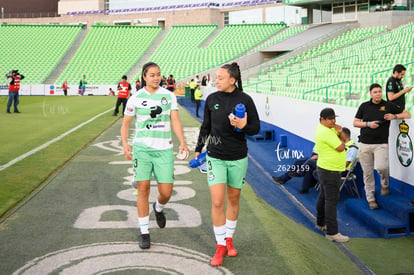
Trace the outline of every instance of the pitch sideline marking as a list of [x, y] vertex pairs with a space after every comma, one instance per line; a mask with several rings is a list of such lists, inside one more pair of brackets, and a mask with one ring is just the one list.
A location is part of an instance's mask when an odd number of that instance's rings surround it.
[[113, 108], [112, 108], [101, 113], [82, 123], [66, 132], [51, 140], [27, 152], [21, 155], [5, 164], [0, 166], [0, 171], [1, 171], [28, 157], [36, 153], [54, 143], [62, 139], [68, 135], [93, 121], [103, 115], [113, 110]]

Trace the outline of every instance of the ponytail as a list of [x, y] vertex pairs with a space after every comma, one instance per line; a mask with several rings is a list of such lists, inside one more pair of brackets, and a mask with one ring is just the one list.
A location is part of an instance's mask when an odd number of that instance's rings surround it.
[[234, 62], [230, 64], [226, 64], [221, 67], [222, 68], [227, 70], [230, 76], [230, 77], [235, 78], [237, 84], [236, 86], [241, 90], [243, 90], [242, 86], [242, 82], [240, 69], [239, 65], [235, 62]]

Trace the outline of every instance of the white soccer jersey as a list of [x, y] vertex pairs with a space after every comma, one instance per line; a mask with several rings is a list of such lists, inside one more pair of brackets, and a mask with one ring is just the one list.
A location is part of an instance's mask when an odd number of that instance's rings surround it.
[[136, 127], [133, 141], [135, 146], [142, 150], [164, 150], [172, 148], [171, 123], [170, 114], [172, 110], [178, 110], [177, 100], [175, 94], [161, 87], [153, 94], [149, 93], [144, 87], [137, 92], [128, 100], [125, 112], [125, 115], [130, 116], [135, 116], [136, 120]]

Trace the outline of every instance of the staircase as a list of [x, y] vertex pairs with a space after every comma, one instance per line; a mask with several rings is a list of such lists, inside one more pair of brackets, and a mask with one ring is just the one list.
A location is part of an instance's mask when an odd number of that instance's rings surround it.
[[358, 199], [354, 198], [348, 199], [345, 203], [345, 208], [357, 219], [378, 233], [382, 237], [386, 239], [405, 236], [408, 236], [414, 233], [414, 207], [410, 206], [409, 203], [410, 199], [400, 194], [398, 191], [390, 190], [390, 194], [386, 196], [380, 196], [380, 186], [376, 191], [376, 199], [381, 209], [371, 210], [368, 206], [368, 204], [365, 198]]
[[128, 79], [132, 81], [134, 76], [141, 70], [143, 65], [148, 62], [152, 60], [149, 60], [149, 59], [155, 51], [158, 46], [163, 40], [168, 33], [168, 31], [166, 30], [162, 30], [154, 40], [152, 44], [130, 69], [125, 73], [128, 77]]
[[[60, 61], [55, 67], [42, 84], [53, 84], [66, 67], [69, 62], [82, 43], [87, 33], [87, 29], [81, 29], [80, 33], [78, 35], [70, 47]], [[57, 83], [60, 84], [62, 83]]]

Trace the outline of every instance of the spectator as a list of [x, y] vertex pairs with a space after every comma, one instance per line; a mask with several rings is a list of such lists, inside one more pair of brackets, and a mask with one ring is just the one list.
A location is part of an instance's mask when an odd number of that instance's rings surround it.
[[[174, 157], [172, 139], [172, 128], [180, 143], [179, 151], [182, 153], [189, 150], [185, 142], [181, 123], [179, 119], [177, 100], [175, 94], [159, 86], [161, 79], [160, 67], [156, 64], [151, 62], [145, 64], [142, 69], [141, 83], [143, 88], [135, 95], [128, 100], [127, 106], [121, 130], [122, 145], [126, 159], [133, 160], [134, 179], [137, 183], [137, 187], [138, 193], [137, 198], [138, 218], [141, 234], [139, 245], [142, 249], [150, 249], [149, 219], [149, 205], [150, 183], [153, 173], [158, 184], [158, 196], [156, 201], [152, 206], [155, 213], [157, 223], [160, 228], [164, 228], [166, 224], [166, 218], [163, 211], [172, 194], [173, 189], [174, 165]], [[128, 143], [130, 125], [134, 118], [137, 122], [134, 137], [132, 150]], [[151, 127], [155, 125], [159, 127]]]
[[191, 102], [195, 102], [195, 98], [194, 96], [195, 90], [197, 86], [196, 81], [195, 83], [194, 79], [191, 79], [190, 83], [189, 84], [190, 91], [191, 95]]
[[172, 92], [174, 92], [175, 88], [175, 79], [174, 79], [172, 74], [168, 77], [167, 82], [167, 89], [171, 91]]
[[166, 85], [167, 81], [165, 76], [162, 76], [162, 78], [160, 84], [161, 87], [166, 88]]
[[135, 88], [136, 86], [136, 92], [141, 88], [141, 84], [139, 79], [137, 78], [135, 85], [136, 84]]
[[337, 211], [337, 206], [340, 196], [339, 192], [341, 176], [341, 172], [345, 170], [346, 157], [345, 150], [344, 136], [342, 131], [342, 127], [336, 124], [336, 116], [333, 108], [324, 108], [320, 114], [320, 122], [317, 127], [315, 137], [315, 146], [318, 153], [317, 170], [320, 186], [320, 190], [316, 205], [317, 215], [317, 222], [316, 227], [321, 230], [326, 230], [326, 238], [332, 241], [339, 242], [347, 242], [350, 238], [338, 232]]
[[200, 88], [199, 84], [196, 88], [195, 93], [194, 91], [194, 95], [196, 106], [196, 117], [199, 117], [199, 114], [198, 114], [201, 103], [202, 97], [203, 96], [201, 91]]
[[355, 127], [361, 128], [359, 139], [359, 159], [363, 172], [366, 198], [371, 209], [378, 209], [379, 207], [375, 198], [375, 190], [374, 163], [381, 179], [381, 195], [389, 195], [389, 168], [388, 157], [389, 153], [388, 144], [389, 131], [390, 121], [396, 119], [402, 119], [411, 117], [410, 113], [394, 103], [382, 100], [382, 87], [378, 84], [372, 84], [369, 89], [371, 99], [361, 104], [354, 118], [353, 125]]
[[202, 80], [201, 81], [201, 86], [207, 86], [207, 76], [203, 76]]
[[291, 170], [279, 177], [272, 176], [273, 180], [277, 183], [284, 184], [292, 178], [295, 177], [304, 177], [302, 182], [302, 186], [298, 193], [303, 194], [309, 193], [309, 189], [314, 186], [315, 186], [317, 182], [317, 178], [315, 178], [314, 173], [316, 169], [316, 164], [318, 156], [315, 150], [310, 157], [306, 158], [298, 159], [292, 166], [293, 168]]
[[[210, 137], [207, 148], [207, 172], [212, 204], [212, 219], [217, 248], [215, 255], [211, 260], [211, 265], [215, 266], [222, 265], [224, 255], [234, 256], [238, 253], [233, 244], [233, 235], [236, 228], [239, 211], [239, 200], [247, 170], [248, 159], [247, 154], [247, 146], [245, 135], [252, 135], [257, 134], [260, 128], [260, 123], [256, 108], [250, 96], [243, 92], [240, 69], [237, 63], [223, 65], [217, 72], [216, 83], [218, 91], [209, 95], [206, 101], [204, 112], [204, 120], [201, 127], [195, 152], [196, 159], [205, 145], [206, 140]], [[244, 104], [246, 109], [244, 119], [229, 115], [239, 103]], [[237, 132], [235, 127], [242, 130]]]
[[67, 96], [68, 87], [67, 80], [65, 80], [62, 86], [63, 92], [64, 92], [64, 96]]
[[79, 88], [81, 92], [81, 96], [83, 96], [85, 92], [86, 88], [87, 80], [86, 82], [86, 77], [84, 74], [83, 77], [80, 81], [80, 85]]
[[9, 88], [9, 95], [8, 99], [6, 112], [10, 114], [10, 110], [12, 103], [14, 108], [14, 113], [20, 113], [20, 112], [18, 108], [19, 102], [19, 92], [21, 84], [20, 81], [24, 79], [24, 76], [17, 71], [19, 70], [14, 70], [10, 73], [6, 74], [7, 80], [8, 78]]
[[131, 90], [132, 89], [130, 84], [131, 83], [127, 82], [127, 77], [125, 74], [122, 78], [121, 82], [118, 85], [118, 96], [114, 111], [113, 116], [117, 116], [117, 115], [119, 111], [119, 107], [122, 103], [123, 106], [123, 109], [122, 116], [124, 115], [128, 98], [129, 98]]
[[402, 65], [398, 64], [394, 67], [392, 76], [389, 78], [386, 84], [386, 96], [387, 100], [399, 106], [403, 109], [405, 109], [405, 94], [411, 91], [413, 87], [403, 87], [402, 79], [404, 78], [406, 72], [406, 68]]
[[195, 79], [196, 85], [201, 85], [201, 82], [198, 75], [197, 74]]

